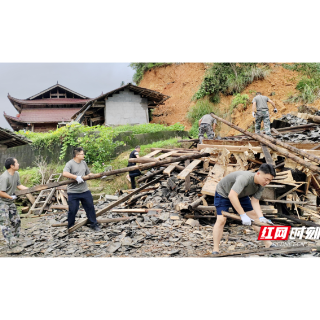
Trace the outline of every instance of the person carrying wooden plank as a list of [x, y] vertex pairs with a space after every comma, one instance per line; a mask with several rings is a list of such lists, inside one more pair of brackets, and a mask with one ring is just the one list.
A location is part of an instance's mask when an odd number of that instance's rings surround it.
[[75, 218], [79, 208], [79, 204], [80, 200], [85, 211], [91, 227], [94, 231], [101, 231], [100, 227], [96, 219], [96, 215], [93, 200], [92, 194], [88, 188], [87, 184], [82, 178], [82, 176], [91, 175], [89, 168], [84, 160], [85, 156], [83, 148], [79, 147], [73, 150], [73, 157], [65, 166], [63, 170], [63, 176], [70, 179], [74, 179], [77, 183], [73, 183], [68, 185], [67, 189], [69, 210], [68, 213], [68, 228], [71, 228], [75, 223]]
[[212, 113], [204, 115], [199, 121], [198, 123], [199, 127], [199, 143], [202, 144], [204, 138], [204, 134], [207, 133], [207, 138], [209, 139], [213, 139], [215, 135], [215, 131], [216, 123], [217, 123], [216, 119], [211, 116], [211, 114], [215, 114], [213, 112]]
[[[214, 202], [217, 212], [217, 219], [213, 229], [214, 250], [211, 254], [219, 254], [219, 246], [223, 231], [224, 226], [227, 218], [222, 215], [222, 211], [228, 212], [229, 208], [232, 207], [235, 213], [240, 215], [243, 225], [251, 225], [251, 221], [258, 219], [263, 223], [273, 223], [264, 217], [259, 203], [264, 187], [269, 184], [276, 175], [275, 169], [272, 165], [263, 163], [260, 167], [259, 170], [255, 173], [247, 171], [236, 171], [231, 173], [226, 176], [217, 184]], [[266, 247], [275, 246], [269, 241], [264, 241]], [[256, 226], [251, 226], [255, 231], [259, 232], [260, 228]]]
[[[131, 189], [135, 189], [136, 187], [135, 179], [138, 175], [139, 176], [143, 174], [138, 169], [130, 172], [129, 171], [129, 175], [127, 175], [127, 179], [131, 182]], [[139, 153], [141, 149], [139, 145], [137, 146], [136, 146], [134, 150], [130, 153], [129, 158], [130, 159], [135, 158], [139, 158]], [[129, 162], [127, 167], [134, 166], [137, 164]]]
[[265, 96], [261, 95], [261, 93], [257, 92], [255, 97], [253, 98], [252, 103], [253, 103], [252, 108], [252, 114], [255, 119], [255, 133], [260, 133], [261, 125], [262, 120], [264, 123], [265, 134], [271, 136], [270, 123], [269, 111], [268, 107], [267, 102], [269, 102], [273, 105], [274, 109], [273, 112], [277, 114], [277, 110], [275, 104], [272, 100]]
[[21, 253], [24, 249], [18, 245], [18, 239], [20, 236], [20, 230], [21, 222], [14, 200], [18, 197], [14, 195], [16, 188], [20, 190], [24, 190], [28, 188], [22, 185], [20, 181], [19, 173], [18, 172], [19, 168], [19, 164], [16, 158], [9, 157], [5, 161], [5, 168], [7, 169], [0, 177], [0, 227], [4, 237], [9, 249], [7, 252], [8, 254], [17, 253]]

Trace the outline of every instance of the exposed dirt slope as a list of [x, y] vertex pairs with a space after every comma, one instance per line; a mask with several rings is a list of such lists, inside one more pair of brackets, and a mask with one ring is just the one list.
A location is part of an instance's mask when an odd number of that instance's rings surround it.
[[206, 69], [204, 63], [187, 63], [183, 64], [174, 64], [167, 66], [152, 69], [146, 72], [139, 86], [155, 90], [167, 95], [172, 96], [164, 103], [166, 104], [154, 109], [153, 118], [153, 123], [161, 123], [171, 125], [179, 122], [186, 125], [188, 130], [191, 126], [187, 121], [185, 117], [191, 104], [191, 98], [198, 89], [201, 84]]
[[[198, 89], [202, 81], [206, 68], [205, 64], [201, 63], [186, 63], [178, 65], [175, 64], [164, 67], [156, 68], [147, 72], [140, 84], [140, 86], [156, 90], [167, 95], [171, 96], [164, 105], [157, 108], [154, 112], [153, 122], [171, 125], [177, 122], [183, 123], [188, 130], [192, 126], [186, 119], [186, 115], [190, 107], [196, 103], [190, 100], [194, 94]], [[255, 81], [246, 88], [242, 93], [248, 94], [250, 98], [250, 104], [246, 110], [241, 106], [234, 110], [229, 120], [244, 129], [248, 129], [253, 123], [251, 100], [255, 95], [255, 91], [259, 91], [264, 95], [268, 96], [275, 102], [278, 109], [278, 114], [273, 113], [271, 104], [269, 106], [271, 121], [297, 109], [303, 103], [291, 104], [283, 103], [289, 96], [297, 92], [295, 88], [301, 76], [297, 72], [284, 69], [280, 64], [270, 63], [271, 71], [268, 77], [263, 80]], [[227, 115], [233, 96], [221, 96], [221, 100], [218, 106], [223, 113]], [[221, 136], [239, 134], [237, 130], [231, 130], [227, 125], [222, 125]], [[311, 105], [320, 109], [320, 99]]]

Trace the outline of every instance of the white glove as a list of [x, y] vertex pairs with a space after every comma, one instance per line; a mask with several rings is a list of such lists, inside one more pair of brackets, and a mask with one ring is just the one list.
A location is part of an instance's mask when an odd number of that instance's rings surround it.
[[255, 117], [255, 112], [252, 112], [252, 116]]
[[11, 198], [12, 200], [16, 200], [17, 198], [17, 196], [16, 195], [12, 195]]
[[81, 176], [77, 176], [76, 180], [78, 183], [79, 184], [84, 182], [84, 181]]
[[261, 223], [271, 224], [274, 225], [271, 220], [269, 220], [264, 217], [260, 217], [259, 219]]
[[247, 213], [240, 215], [242, 222], [243, 225], [249, 225], [249, 226], [251, 225], [251, 221], [254, 221], [245, 214]]
[[276, 113], [278, 112], [276, 108], [274, 108], [273, 112]]

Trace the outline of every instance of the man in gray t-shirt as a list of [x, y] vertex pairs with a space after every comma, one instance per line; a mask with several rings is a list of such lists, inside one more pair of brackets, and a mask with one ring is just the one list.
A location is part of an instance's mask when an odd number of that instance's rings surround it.
[[97, 222], [96, 217], [92, 194], [89, 190], [86, 182], [82, 178], [82, 177], [91, 173], [84, 159], [85, 157], [83, 149], [79, 147], [73, 150], [73, 154], [74, 158], [68, 162], [63, 170], [63, 176], [75, 180], [75, 183], [69, 184], [67, 189], [69, 210], [68, 213], [68, 228], [71, 228], [75, 223], [75, 218], [79, 208], [79, 203], [80, 201], [87, 215], [90, 225], [90, 227], [96, 231], [100, 231], [101, 230]]
[[13, 194], [17, 189], [22, 190], [29, 189], [22, 185], [20, 181], [19, 173], [18, 172], [19, 168], [19, 164], [16, 158], [8, 158], [5, 162], [5, 168], [7, 169], [0, 177], [0, 228], [3, 234], [5, 240], [9, 248], [8, 253], [21, 253], [24, 249], [18, 246], [18, 242], [17, 241], [20, 236], [20, 227], [21, 223], [20, 218], [15, 205], [14, 200], [18, 197]]
[[216, 119], [211, 116], [211, 114], [206, 114], [200, 119], [198, 123], [199, 127], [199, 143], [202, 144], [204, 138], [204, 134], [207, 133], [207, 138], [209, 139], [213, 139], [215, 135], [214, 130], [215, 132], [216, 123], [217, 123]]
[[[222, 211], [228, 212], [229, 208], [232, 207], [235, 213], [241, 214], [240, 215], [243, 225], [251, 225], [251, 221], [258, 219], [262, 222], [272, 224], [272, 222], [264, 217], [259, 203], [264, 187], [269, 184], [276, 175], [274, 167], [268, 164], [262, 164], [256, 173], [245, 171], [238, 171], [231, 173], [225, 177], [217, 184], [214, 202], [217, 212], [217, 219], [213, 229], [214, 250], [213, 254], [219, 253], [219, 244], [222, 237], [223, 230], [226, 220], [226, 218], [222, 215]], [[265, 246], [269, 247], [273, 244], [269, 241], [265, 241]], [[260, 228], [253, 225], [253, 229], [259, 232]]]
[[261, 129], [261, 122], [263, 121], [264, 124], [265, 134], [271, 136], [270, 123], [269, 111], [267, 103], [270, 102], [273, 106], [274, 110], [272, 111], [277, 114], [277, 110], [275, 104], [272, 100], [265, 96], [261, 95], [261, 93], [257, 92], [255, 97], [253, 98], [252, 103], [253, 103], [252, 110], [252, 114], [255, 119], [255, 132], [259, 134]]

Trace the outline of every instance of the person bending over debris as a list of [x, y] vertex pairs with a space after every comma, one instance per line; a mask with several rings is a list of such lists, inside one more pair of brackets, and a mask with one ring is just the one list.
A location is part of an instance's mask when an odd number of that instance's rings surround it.
[[215, 115], [214, 114], [213, 112], [209, 114], [204, 115], [199, 121], [198, 123], [199, 125], [199, 143], [202, 144], [204, 138], [204, 134], [207, 133], [207, 138], [209, 139], [213, 139], [215, 135], [214, 130], [215, 132], [216, 123], [217, 123], [216, 119], [211, 116], [211, 114]]
[[84, 159], [85, 157], [83, 148], [79, 147], [73, 150], [73, 159], [66, 163], [65, 167], [63, 170], [63, 176], [72, 179], [76, 180], [77, 184], [75, 183], [69, 184], [67, 188], [69, 210], [68, 213], [68, 228], [71, 228], [75, 223], [75, 218], [79, 208], [79, 204], [80, 200], [85, 211], [90, 224], [91, 228], [96, 231], [100, 231], [101, 230], [97, 221], [95, 211], [92, 194], [89, 190], [86, 182], [81, 177], [90, 174], [91, 175], [88, 167]]
[[252, 110], [252, 114], [255, 119], [255, 133], [260, 133], [261, 125], [262, 120], [264, 124], [265, 134], [271, 136], [270, 124], [269, 111], [268, 107], [267, 102], [269, 102], [273, 105], [274, 109], [273, 112], [277, 114], [277, 109], [274, 102], [270, 99], [268, 97], [264, 96], [259, 92], [257, 92], [255, 97], [253, 98], [252, 103], [253, 103]]
[[[275, 168], [271, 165], [265, 163], [260, 166], [259, 170], [255, 173], [247, 171], [238, 171], [230, 173], [220, 181], [217, 185], [214, 200], [214, 204], [217, 211], [217, 219], [213, 229], [214, 250], [212, 254], [219, 254], [219, 244], [222, 237], [223, 229], [227, 219], [222, 215], [222, 211], [228, 212], [229, 208], [232, 207], [235, 213], [239, 213], [243, 224], [246, 225], [251, 225], [251, 221], [259, 218], [260, 222], [265, 223], [273, 223], [264, 217], [259, 203], [264, 187], [269, 184], [276, 175]], [[263, 241], [266, 247], [275, 246], [269, 241]], [[252, 226], [253, 229], [258, 232], [260, 231], [260, 227]]]
[[[131, 188], [134, 189], [136, 188], [135, 177], [142, 175], [142, 174], [139, 169], [132, 171], [129, 172], [129, 175], [127, 175], [127, 179], [131, 182]], [[134, 150], [130, 153], [129, 158], [130, 159], [135, 158], [139, 158], [139, 153], [141, 149], [139, 145], [137, 146], [136, 146]], [[127, 167], [134, 166], [137, 164], [135, 163], [131, 163], [129, 162]]]
[[18, 197], [14, 195], [16, 188], [22, 190], [29, 189], [20, 183], [20, 179], [18, 171], [19, 169], [19, 164], [17, 159], [11, 157], [5, 160], [5, 168], [7, 169], [0, 177], [0, 227], [3, 234], [5, 240], [9, 248], [10, 249], [6, 252], [10, 254], [15, 253], [21, 253], [24, 249], [18, 245], [17, 241], [20, 236], [20, 231], [21, 221], [15, 205], [14, 200]]

